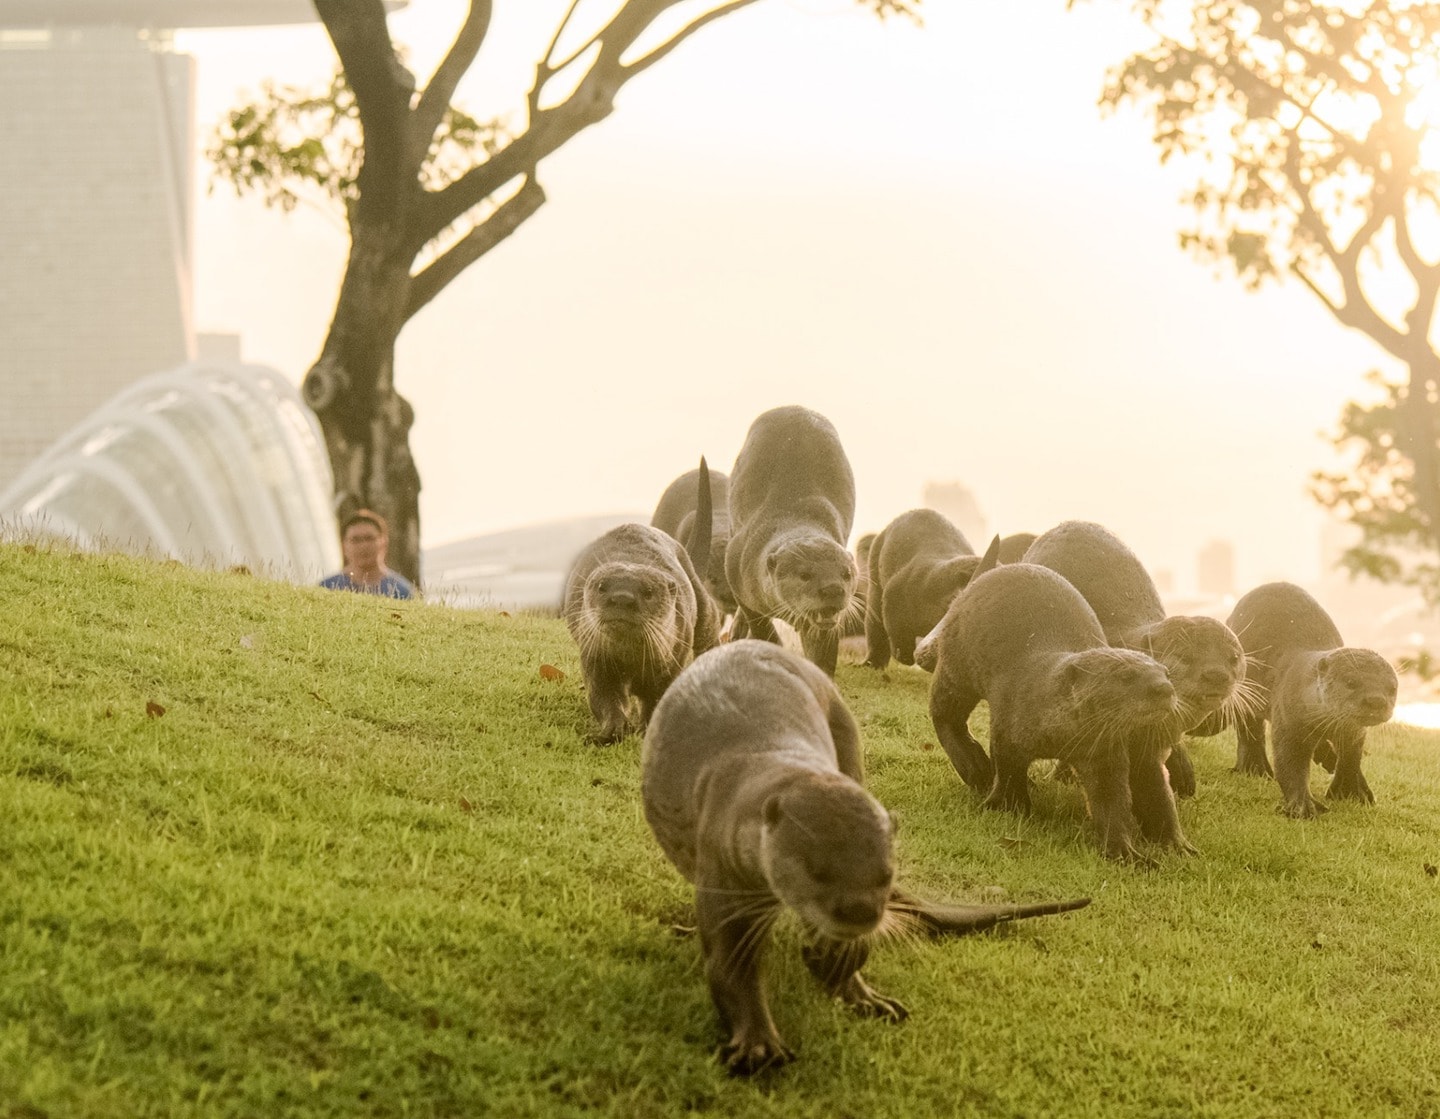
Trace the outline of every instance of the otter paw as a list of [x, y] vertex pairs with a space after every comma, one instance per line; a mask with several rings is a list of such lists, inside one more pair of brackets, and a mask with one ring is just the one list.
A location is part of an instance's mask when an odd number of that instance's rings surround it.
[[776, 1037], [758, 1039], [734, 1038], [720, 1047], [717, 1057], [731, 1075], [751, 1076], [767, 1069], [777, 1068], [795, 1059], [795, 1054]]
[[1147, 869], [1153, 868], [1157, 865], [1154, 859], [1143, 852], [1129, 839], [1111, 840], [1105, 844], [1104, 851], [1105, 856], [1111, 860]]
[[909, 1017], [908, 1009], [897, 1000], [890, 998], [872, 990], [868, 992], [866, 998], [848, 1001], [848, 1007], [859, 1016], [878, 1018], [895, 1023], [903, 1021]]
[[1371, 805], [1375, 805], [1375, 799], [1372, 791], [1362, 777], [1358, 782], [1351, 783], [1332, 782], [1327, 794], [1327, 800], [1352, 800]]
[[1329, 810], [1325, 806], [1308, 797], [1302, 801], [1286, 801], [1277, 807], [1277, 811], [1286, 816], [1296, 819], [1310, 819]]
[[1273, 771], [1267, 761], [1246, 760], [1237, 763], [1232, 772], [1245, 775], [1265, 777], [1274, 777]]
[[585, 743], [594, 746], [611, 746], [621, 741], [624, 737], [624, 729], [600, 728], [591, 731], [584, 736]]

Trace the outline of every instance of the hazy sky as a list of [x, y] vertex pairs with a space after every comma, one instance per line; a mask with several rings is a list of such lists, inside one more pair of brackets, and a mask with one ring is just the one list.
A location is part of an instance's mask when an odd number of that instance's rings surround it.
[[[857, 536], [918, 505], [926, 480], [961, 480], [974, 490], [995, 531], [1040, 531], [1067, 517], [1101, 520], [1183, 589], [1193, 583], [1195, 551], [1216, 536], [1234, 540], [1242, 589], [1269, 577], [1314, 578], [1323, 514], [1305, 494], [1309, 472], [1333, 461], [1323, 438], [1368, 368], [1391, 368], [1373, 343], [1337, 325], [1298, 284], [1253, 294], [1178, 250], [1180, 178], [1160, 168], [1139, 116], [1102, 117], [1095, 104], [1105, 69], [1141, 39], [1122, 0], [1091, 0], [1067, 12], [1063, 0], [927, 0], [926, 27], [865, 17], [849, 0], [766, 0], [709, 27], [622, 92], [615, 114], [540, 167], [549, 203], [509, 241], [472, 268], [405, 329], [398, 351], [398, 387], [414, 403], [425, 544], [575, 514], [650, 510], [664, 486], [702, 454], [728, 470], [753, 416], [775, 404], [805, 403], [837, 425], [857, 477]], [[315, 213], [284, 216], [220, 191], [201, 201], [197, 221], [197, 312], [200, 329], [241, 332], [244, 356], [301, 377], [324, 340], [347, 244], [341, 227]], [[327, 75], [334, 57], [320, 28], [183, 34], [179, 46], [198, 57], [201, 128], [264, 76], [309, 85]], [[458, 100], [478, 116], [516, 111], [564, 2], [497, 0], [494, 30]], [[391, 22], [419, 70], [432, 64], [461, 21], [460, 0], [415, 0]]]

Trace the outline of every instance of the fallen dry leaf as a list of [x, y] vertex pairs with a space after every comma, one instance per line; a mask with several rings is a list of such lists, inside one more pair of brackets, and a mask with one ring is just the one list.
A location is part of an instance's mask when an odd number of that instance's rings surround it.
[[1424, 871], [1426, 875], [1433, 878], [1440, 874], [1440, 868], [1433, 864], [1427, 863], [1424, 864]]
[[927, 741], [922, 743], [920, 748], [924, 751], [930, 751], [935, 749], [935, 744]]
[[461, 810], [467, 813], [470, 813], [474, 811], [474, 806], [470, 800], [465, 796], [461, 796], [458, 803]]
[[166, 708], [163, 706], [153, 701], [147, 701], [146, 708], [146, 713], [149, 718], [157, 718], [166, 714]]
[[499, 611], [499, 616], [503, 617], [507, 617], [507, 618], [511, 616], [508, 611]]
[[255, 648], [257, 640], [257, 635], [252, 633], [243, 635], [239, 638], [239, 643], [242, 648], [249, 649]]
[[309, 694], [312, 698], [321, 703], [328, 705], [328, 701], [324, 699], [324, 697], [317, 692], [312, 690]]
[[542, 679], [548, 681], [557, 682], [565, 680], [565, 673], [554, 666], [549, 664], [542, 664], [539, 669], [539, 674]]
[[1029, 841], [1016, 837], [1002, 836], [996, 841], [999, 845], [1008, 850], [1027, 845]]

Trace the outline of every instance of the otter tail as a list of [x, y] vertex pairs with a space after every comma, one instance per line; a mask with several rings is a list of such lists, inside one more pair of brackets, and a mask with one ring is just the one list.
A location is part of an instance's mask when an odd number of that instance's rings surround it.
[[991, 542], [971, 577], [970, 582], [972, 583], [982, 575], [999, 566], [999, 559], [1001, 538], [998, 534], [993, 537]]
[[706, 460], [703, 454], [700, 459], [697, 484], [696, 510], [692, 524], [689, 543], [686, 549], [695, 570], [703, 579], [709, 570], [713, 528], [713, 515], [710, 477]]
[[1056, 914], [1086, 907], [1091, 903], [1090, 897], [1062, 901], [1004, 905], [975, 906], [931, 903], [897, 890], [893, 893], [889, 909], [912, 921], [919, 930], [933, 937], [967, 934], [986, 930], [999, 924], [1022, 919]]

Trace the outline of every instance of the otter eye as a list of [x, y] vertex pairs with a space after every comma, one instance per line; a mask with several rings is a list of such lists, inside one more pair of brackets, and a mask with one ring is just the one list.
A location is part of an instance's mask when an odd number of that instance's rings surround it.
[[813, 570], [805, 569], [799, 573], [799, 578], [804, 582], [809, 582], [813, 581], [814, 575]]
[[602, 594], [607, 592], [609, 588], [608, 580], [601, 579], [597, 585], [597, 591]]

